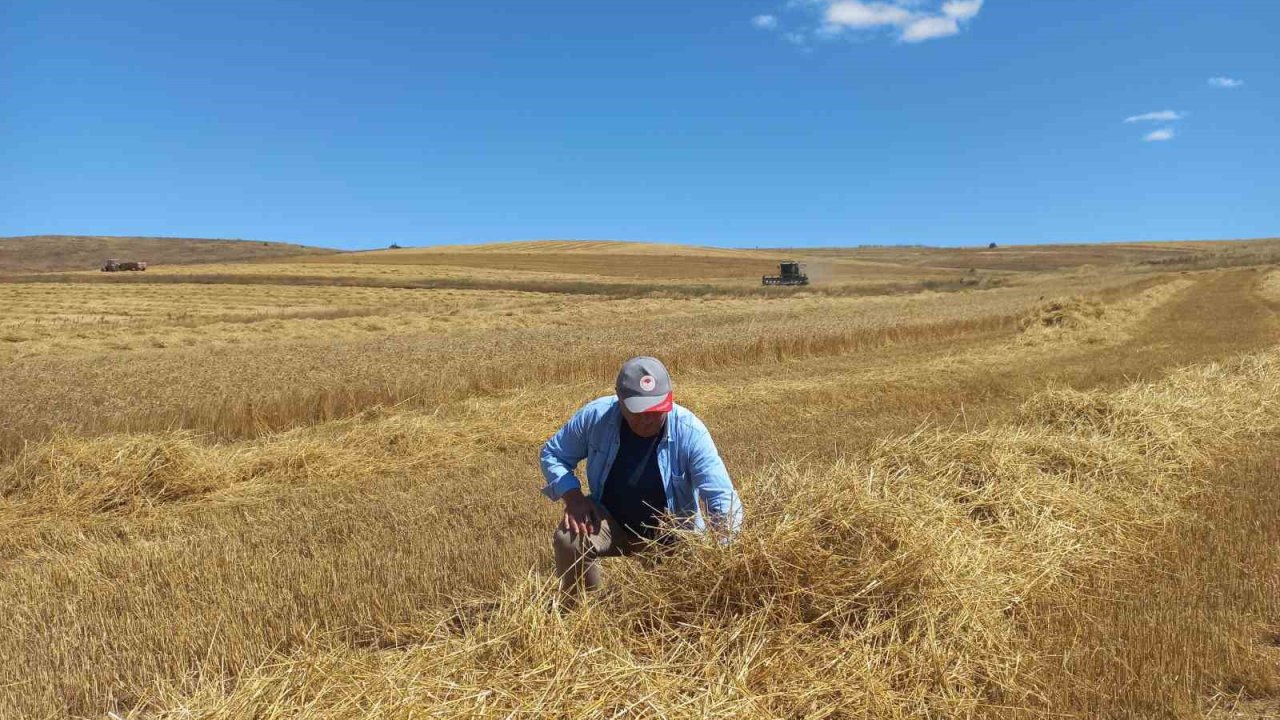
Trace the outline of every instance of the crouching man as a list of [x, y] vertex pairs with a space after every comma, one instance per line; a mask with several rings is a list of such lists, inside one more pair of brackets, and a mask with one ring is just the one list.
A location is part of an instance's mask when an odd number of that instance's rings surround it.
[[[635, 357], [623, 364], [615, 385], [616, 395], [604, 396], [585, 405], [542, 447], [540, 462], [547, 483], [542, 492], [553, 501], [564, 501], [564, 517], [552, 540], [562, 591], [571, 596], [578, 588], [595, 589], [601, 584], [597, 558], [632, 555], [657, 539], [658, 526], [664, 518], [672, 518], [676, 527], [705, 531], [709, 522], [714, 531], [734, 534], [743, 519], [740, 500], [705, 426], [691, 411], [674, 403], [670, 378], [663, 364], [653, 357]], [[589, 494], [584, 494], [573, 469], [585, 458]], [[704, 519], [698, 503], [703, 500], [710, 518]]]

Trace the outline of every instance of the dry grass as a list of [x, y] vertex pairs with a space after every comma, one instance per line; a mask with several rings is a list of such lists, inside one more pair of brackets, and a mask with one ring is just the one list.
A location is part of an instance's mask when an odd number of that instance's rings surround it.
[[[324, 263], [292, 261], [288, 262], [227, 263], [204, 265], [170, 265], [148, 270], [148, 280], [159, 277], [170, 278], [235, 277], [244, 282], [282, 284], [281, 279], [313, 281], [316, 285], [327, 282], [349, 286], [367, 285], [406, 286], [436, 282], [477, 283], [555, 283], [567, 286], [584, 279], [582, 275], [568, 272], [521, 271], [483, 267], [455, 267], [440, 265], [408, 263], [339, 262]], [[628, 278], [589, 274], [591, 281], [601, 285], [619, 285], [632, 283]], [[363, 254], [337, 256], [343, 259], [359, 260]], [[89, 278], [101, 280], [101, 276], [84, 273]], [[138, 280], [136, 276], [125, 280]]]
[[1144, 260], [1143, 264], [1147, 265], [1181, 269], [1197, 269], [1269, 265], [1274, 265], [1280, 261], [1280, 238], [1265, 238], [1243, 243], [1236, 243], [1219, 245], [1207, 244], [1200, 246], [1196, 252], [1178, 256]]
[[491, 247], [480, 250], [450, 252], [446, 249], [381, 251], [333, 258], [343, 264], [434, 266], [564, 274], [585, 274], [643, 279], [690, 279], [736, 277], [753, 278], [757, 284], [761, 275], [776, 273], [778, 260], [768, 255], [746, 251], [663, 252], [661, 247], [601, 252], [593, 243], [586, 247], [571, 249], [533, 247], [520, 252], [503, 252]]
[[[526, 386], [547, 377], [570, 383], [609, 375], [620, 356], [658, 347], [674, 369], [690, 371], [864, 352], [880, 347], [1013, 331], [1017, 320], [1050, 284], [953, 295], [930, 293], [891, 297], [835, 298], [802, 294], [769, 300], [728, 296], [694, 301], [675, 299], [572, 298], [546, 294], [259, 286], [122, 286], [37, 284], [0, 286], [18, 310], [0, 330], [12, 341], [0, 344], [0, 355], [13, 358], [0, 372], [14, 399], [0, 413], [0, 454], [63, 427], [91, 433], [187, 428], [234, 438], [349, 415], [371, 405], [430, 407], [450, 399]], [[1118, 300], [1152, 283], [1120, 277], [1094, 280], [1094, 287]], [[321, 317], [274, 318], [288, 308]], [[262, 322], [235, 322], [246, 316], [262, 315]]]
[[1028, 403], [1018, 424], [974, 433], [924, 433], [885, 443], [869, 459], [814, 468], [784, 465], [747, 478], [744, 487], [753, 512], [749, 528], [729, 546], [692, 541], [657, 566], [631, 565], [617, 573], [615, 588], [575, 614], [556, 613], [547, 576], [533, 576], [511, 585], [491, 603], [442, 611], [400, 628], [391, 649], [353, 647], [321, 638], [226, 687], [216, 678], [172, 704], [160, 717], [398, 717], [437, 716], [888, 717], [980, 715], [1021, 707], [1032, 713], [1057, 681], [1100, 681], [1053, 667], [1040, 676], [1024, 629], [1047, 607], [1057, 609], [1087, 571], [1122, 564], [1179, 523], [1185, 500], [1206, 487], [1194, 479], [1210, 459], [1259, 433], [1280, 429], [1280, 405], [1255, 400], [1280, 394], [1280, 354], [1187, 371], [1158, 386], [1137, 386], [1119, 394], [1064, 392], [1041, 395]]
[[1219, 266], [1212, 261], [1243, 265], [1242, 259], [1266, 256], [1275, 250], [1275, 238], [1248, 241], [1137, 243], [948, 248], [890, 246], [847, 248], [730, 249], [608, 241], [537, 241], [375, 251], [339, 257], [313, 259], [320, 263], [347, 263], [445, 265], [542, 269], [563, 272], [566, 268], [597, 274], [635, 275], [649, 269], [649, 276], [686, 276], [688, 265], [714, 277], [730, 270], [775, 266], [780, 259], [795, 258], [809, 263], [812, 269], [834, 277], [870, 272], [891, 273], [978, 269], [1009, 272], [1059, 270], [1087, 266], [1110, 267], [1128, 264], [1193, 263], [1201, 269]]
[[[1048, 706], [1078, 708], [1081, 715], [1115, 717], [1139, 715], [1198, 718], [1207, 706], [1220, 710], [1211, 717], [1272, 718], [1277, 703], [1255, 699], [1280, 696], [1280, 517], [1280, 467], [1276, 462], [1279, 439], [1271, 437], [1206, 473], [1211, 489], [1186, 505], [1185, 521], [1151, 545], [1139, 562], [1125, 563], [1092, 575], [1071, 604], [1045, 611], [1045, 621], [1035, 629], [1036, 656], [1058, 662], [1046, 670], [1067, 675], [1062, 682], [1048, 683]], [[1071, 677], [1126, 677], [1125, 684], [1071, 682]]]
[[1272, 270], [1267, 274], [1262, 282], [1260, 290], [1263, 297], [1269, 302], [1273, 304], [1280, 304], [1280, 271]]
[[761, 297], [789, 297], [795, 289], [760, 287], [759, 276], [776, 272], [779, 259], [801, 259], [815, 284], [804, 292], [843, 296], [927, 291], [955, 291], [1044, 281], [1049, 271], [1076, 278], [1099, 273], [1149, 274], [1153, 268], [1204, 269], [1275, 262], [1275, 240], [1250, 241], [978, 248], [885, 248], [750, 250], [612, 242], [545, 241], [301, 256], [283, 261], [161, 266], [143, 276], [114, 277], [91, 272], [37, 276], [11, 276], [8, 281], [145, 283], [170, 282], [226, 284], [266, 283], [296, 285], [365, 286], [426, 289], [503, 290], [631, 297], [659, 294], [677, 297], [702, 297], [727, 294]]
[[353, 267], [411, 268], [411, 272], [468, 272], [564, 275], [606, 282], [681, 283], [696, 280], [718, 287], [755, 287], [760, 275], [776, 273], [778, 261], [791, 258], [803, 261], [818, 287], [831, 288], [879, 286], [908, 287], [916, 283], [935, 288], [1016, 281], [1018, 275], [1042, 275], [1049, 270], [1063, 271], [1170, 263], [1202, 269], [1222, 265], [1254, 264], [1273, 250], [1272, 242], [1104, 244], [1068, 246], [1017, 246], [997, 248], [890, 248], [745, 250], [613, 242], [537, 241], [483, 245], [377, 251], [309, 259], [308, 264]]
[[1249, 241], [1117, 243], [1074, 245], [1050, 245], [959, 248], [938, 248], [889, 246], [851, 249], [805, 250], [802, 257], [814, 258], [821, 257], [840, 260], [854, 258], [862, 261], [947, 269], [979, 269], [995, 271], [1040, 273], [1049, 270], [1108, 267], [1136, 264], [1151, 267], [1161, 263], [1178, 264], [1190, 258], [1197, 258], [1199, 270], [1216, 267], [1222, 262], [1235, 263], [1238, 256], [1250, 256], [1274, 246], [1274, 238]]
[[349, 256], [357, 262], [369, 261], [378, 263], [384, 258], [406, 259], [427, 254], [451, 254], [460, 253], [483, 254], [530, 254], [545, 255], [574, 254], [590, 256], [595, 259], [611, 255], [644, 256], [666, 256], [670, 255], [731, 258], [772, 257], [772, 251], [767, 251], [627, 241], [595, 240], [531, 240], [465, 245], [437, 246], [425, 248], [406, 248], [395, 250], [381, 250], [356, 253]]
[[448, 334], [461, 329], [492, 330], [555, 322], [547, 314], [563, 316], [572, 309], [564, 299], [523, 293], [455, 291], [425, 292], [371, 287], [350, 288], [273, 286], [90, 284], [89, 285], [38, 284], [0, 284], [0, 301], [10, 310], [0, 321], [0, 358], [40, 357], [55, 354], [64, 359], [70, 355], [153, 348], [220, 347], [261, 343], [265, 340], [292, 343], [335, 338], [384, 337], [390, 334], [415, 333]]
[[1062, 298], [1038, 302], [1019, 322], [1023, 344], [1061, 343], [1065, 340], [1089, 344], [1117, 343], [1127, 338], [1134, 323], [1143, 319], [1151, 310], [1164, 304], [1195, 283], [1191, 280], [1179, 279], [1157, 285], [1139, 294], [1108, 304], [1095, 296]]
[[235, 240], [146, 237], [76, 236], [45, 235], [0, 238], [0, 274], [72, 270], [98, 270], [106, 259], [113, 258], [144, 261], [155, 264], [217, 263], [331, 254], [335, 251], [285, 243]]
[[[9, 392], [1, 416], [0, 502], [3, 624], [0, 717], [243, 717], [670, 716], [819, 717], [1186, 716], [1227, 699], [1276, 689], [1261, 641], [1280, 624], [1274, 585], [1277, 531], [1274, 488], [1256, 462], [1218, 473], [1221, 460], [1264, 452], [1250, 444], [1279, 429], [1277, 327], [1262, 273], [1239, 271], [1166, 276], [1112, 267], [1026, 275], [996, 289], [858, 297], [800, 292], [756, 298], [718, 289], [701, 298], [581, 293], [572, 274], [564, 293], [358, 287], [387, 266], [315, 266], [356, 281], [352, 287], [279, 284], [269, 270], [252, 283], [0, 284], [5, 332], [28, 336], [0, 345], [0, 380]], [[537, 498], [536, 447], [578, 404], [603, 392], [620, 356], [657, 351], [674, 367], [680, 399], [706, 420], [748, 502], [749, 526], [730, 547], [692, 543], [656, 567], [618, 562], [607, 568], [613, 587], [574, 615], [551, 609], [548, 541], [556, 510]], [[600, 252], [634, 257], [635, 247]]]

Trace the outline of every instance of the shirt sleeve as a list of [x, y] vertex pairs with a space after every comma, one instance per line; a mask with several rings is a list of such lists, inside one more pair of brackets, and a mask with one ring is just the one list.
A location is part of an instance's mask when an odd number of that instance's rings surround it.
[[715, 445], [707, 431], [700, 428], [689, 449], [688, 470], [692, 484], [700, 496], [706, 500], [710, 523], [713, 528], [735, 534], [740, 527], [743, 517], [742, 504]]
[[573, 489], [581, 489], [581, 484], [574, 474], [574, 468], [587, 456], [588, 446], [588, 434], [592, 425], [587, 408], [581, 409], [545, 443], [540, 454], [540, 464], [546, 483], [541, 492], [553, 501], [558, 500], [567, 492]]

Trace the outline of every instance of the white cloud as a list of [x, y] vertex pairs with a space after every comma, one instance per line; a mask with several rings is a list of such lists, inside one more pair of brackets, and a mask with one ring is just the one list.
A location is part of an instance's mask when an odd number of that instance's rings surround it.
[[1154, 131], [1146, 135], [1143, 139], [1147, 142], [1159, 142], [1172, 140], [1175, 136], [1174, 128], [1163, 128]]
[[905, 42], [916, 43], [932, 39], [951, 36], [958, 34], [960, 29], [956, 19], [946, 16], [924, 16], [916, 19], [902, 29], [900, 39]]
[[768, 14], [761, 14], [752, 18], [752, 24], [756, 27], [761, 29], [770, 30], [774, 29], [778, 27], [778, 20], [776, 16]]
[[983, 0], [951, 0], [944, 3], [942, 7], [942, 11], [945, 16], [960, 21], [967, 21], [978, 15], [984, 4]]
[[831, 4], [826, 9], [825, 18], [826, 24], [856, 28], [868, 28], [889, 25], [901, 26], [909, 23], [913, 16], [912, 12], [897, 5], [881, 2], [864, 3], [857, 0], [842, 0]]
[[880, 0], [789, 0], [788, 8], [823, 7], [821, 24], [809, 32], [817, 38], [831, 38], [846, 30], [868, 30], [880, 28], [894, 28], [901, 42], [913, 43], [960, 34], [964, 24], [976, 17], [983, 8], [984, 0], [947, 0], [938, 5], [936, 0], [891, 0], [887, 2]]
[[1216, 77], [1213, 77], [1208, 80], [1208, 84], [1214, 87], [1230, 89], [1242, 86], [1245, 83], [1241, 80], [1223, 76]]
[[1127, 117], [1124, 121], [1126, 123], [1131, 123], [1149, 121], [1155, 121], [1166, 122], [1179, 120], [1186, 117], [1186, 113], [1170, 110], [1165, 110]]

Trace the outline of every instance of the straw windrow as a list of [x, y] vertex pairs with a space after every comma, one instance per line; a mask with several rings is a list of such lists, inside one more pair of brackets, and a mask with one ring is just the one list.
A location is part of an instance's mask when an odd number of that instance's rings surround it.
[[193, 695], [158, 697], [162, 718], [529, 717], [959, 717], [1037, 712], [1047, 680], [1030, 660], [1026, 626], [1035, 608], [1066, 604], [1089, 572], [1141, 559], [1152, 539], [1177, 526], [1187, 499], [1204, 490], [1201, 479], [1207, 464], [1258, 434], [1280, 430], [1280, 352], [1273, 351], [1226, 364], [1191, 367], [1157, 383], [1135, 385], [1117, 392], [1048, 391], [1028, 400], [1015, 422], [974, 432], [928, 430], [885, 443], [863, 458], [818, 466], [795, 463], [765, 469], [746, 480], [744, 492], [752, 514], [742, 535], [728, 545], [694, 539], [658, 564], [632, 563], [618, 566], [612, 587], [572, 614], [557, 611], [549, 577], [533, 574], [484, 602], [425, 617], [389, 649], [321, 641], [241, 677], [232, 687], [213, 680]]

